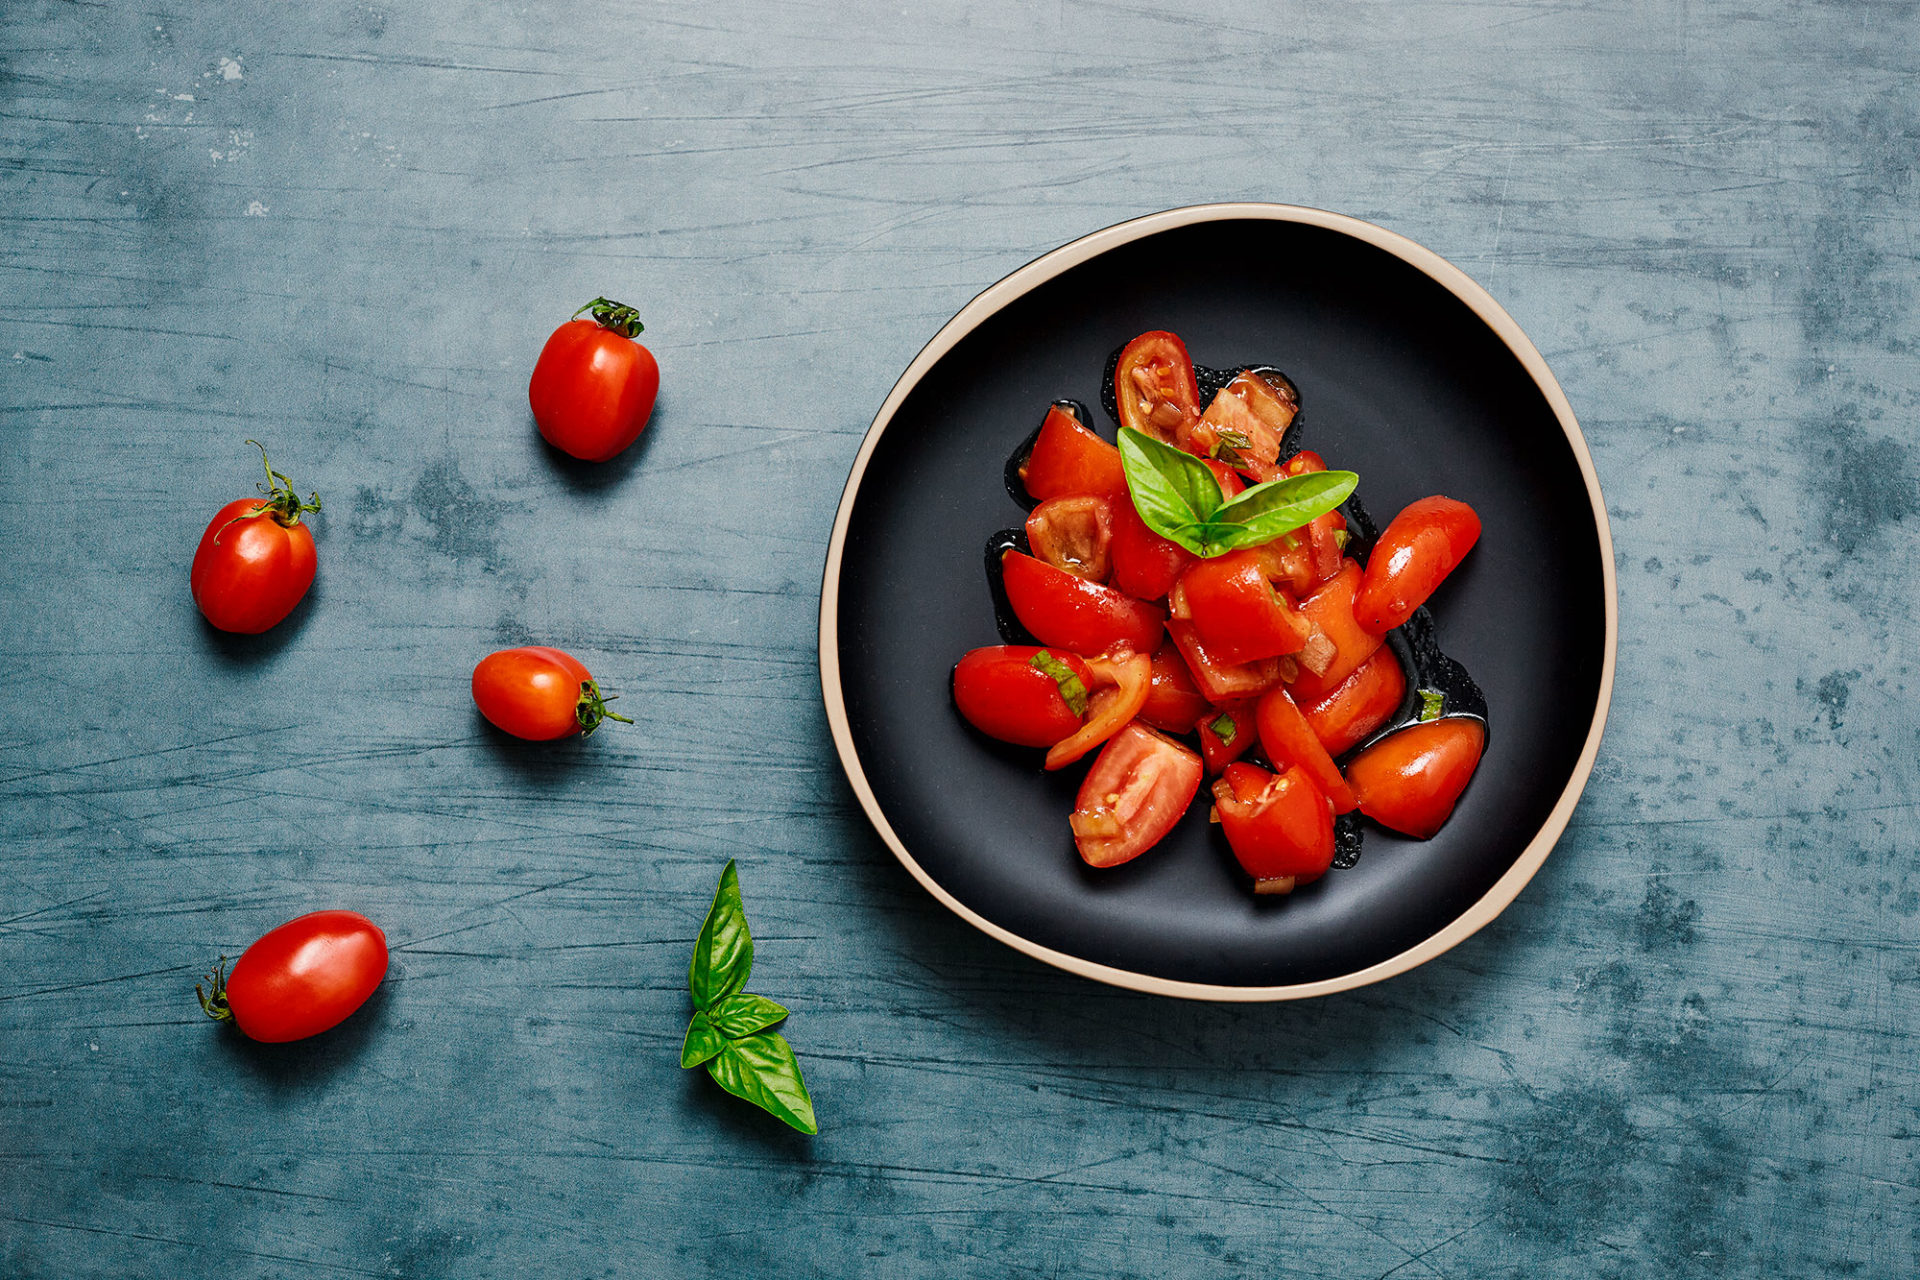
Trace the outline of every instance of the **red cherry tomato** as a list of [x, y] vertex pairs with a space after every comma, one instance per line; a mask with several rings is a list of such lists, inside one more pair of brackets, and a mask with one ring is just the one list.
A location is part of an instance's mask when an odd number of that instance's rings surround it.
[[317, 556], [311, 531], [299, 516], [322, 509], [317, 493], [302, 503], [285, 475], [273, 469], [261, 449], [270, 487], [258, 498], [236, 500], [223, 506], [210, 521], [197, 547], [190, 569], [190, 594], [211, 625], [228, 633], [259, 634], [285, 618], [306, 594], [316, 576]]
[[1151, 659], [1145, 654], [1124, 649], [1086, 660], [1096, 690], [1091, 697], [1085, 722], [1075, 734], [1051, 747], [1045, 761], [1045, 769], [1056, 770], [1075, 762], [1094, 747], [1108, 740], [1136, 717], [1146, 702], [1151, 686]]
[[1315, 702], [1336, 687], [1381, 647], [1382, 637], [1361, 627], [1354, 616], [1353, 603], [1362, 578], [1357, 562], [1347, 560], [1338, 575], [1301, 603], [1301, 612], [1315, 631], [1298, 656], [1302, 669], [1291, 687], [1297, 701]]
[[[632, 309], [599, 297], [551, 334], [536, 362], [529, 388], [530, 407], [541, 436], [557, 449], [582, 460], [597, 462], [612, 458], [633, 443], [647, 423], [655, 403], [660, 379], [657, 362], [647, 348], [632, 340], [643, 328]], [[589, 311], [593, 319], [578, 318]]]
[[1198, 689], [1189, 670], [1176, 645], [1169, 639], [1161, 644], [1151, 658], [1151, 689], [1138, 717], [1147, 724], [1170, 733], [1185, 733], [1211, 705]]
[[1481, 521], [1470, 505], [1440, 495], [1417, 500], [1397, 514], [1379, 538], [1371, 554], [1354, 610], [1360, 625], [1377, 634], [1402, 625], [1464, 558], [1481, 534]]
[[1028, 517], [1025, 528], [1034, 556], [1054, 567], [1089, 581], [1104, 583], [1111, 573], [1113, 529], [1109, 504], [1104, 497], [1086, 495], [1052, 498], [1040, 503]]
[[1300, 767], [1330, 801], [1337, 813], [1346, 813], [1356, 806], [1354, 794], [1338, 768], [1284, 688], [1276, 688], [1262, 697], [1256, 709], [1258, 732], [1265, 753], [1276, 768]]
[[1197, 559], [1191, 552], [1150, 529], [1141, 518], [1129, 497], [1122, 497], [1112, 505], [1112, 584], [1137, 599], [1157, 600], [1165, 598], [1184, 570]]
[[1170, 620], [1166, 626], [1201, 693], [1214, 705], [1225, 705], [1255, 697], [1280, 684], [1286, 659], [1272, 658], [1241, 664], [1226, 663], [1211, 652], [1188, 621]]
[[1007, 551], [1002, 558], [1002, 579], [1010, 606], [1021, 625], [1045, 645], [1062, 647], [1083, 656], [1103, 653], [1121, 646], [1149, 655], [1162, 639], [1164, 611], [1099, 583], [1088, 582], [1016, 551]]
[[976, 649], [963, 656], [953, 671], [953, 695], [957, 709], [968, 722], [991, 737], [1024, 746], [1049, 747], [1073, 734], [1082, 724], [1094, 680], [1086, 663], [1072, 653], [1031, 646], [995, 646]]
[[1202, 455], [1220, 457], [1260, 482], [1281, 475], [1277, 462], [1282, 440], [1299, 408], [1291, 387], [1249, 371], [1238, 374], [1212, 399], [1190, 441], [1183, 441], [1181, 446]]
[[1191, 621], [1210, 654], [1221, 661], [1237, 664], [1299, 652], [1312, 632], [1309, 623], [1276, 593], [1266, 576], [1270, 560], [1254, 548], [1202, 560], [1187, 569], [1172, 593], [1172, 615]]
[[476, 705], [487, 720], [502, 731], [526, 740], [549, 741], [578, 734], [589, 735], [605, 720], [632, 721], [607, 709], [606, 705], [615, 695], [603, 695], [587, 668], [572, 656], [556, 648], [537, 646], [498, 651], [481, 660], [472, 674], [472, 692]]
[[1223, 708], [1210, 708], [1200, 715], [1192, 727], [1200, 739], [1204, 763], [1209, 774], [1219, 774], [1240, 757], [1257, 741], [1257, 727], [1252, 704], [1240, 704]]
[[1200, 415], [1199, 394], [1192, 363], [1183, 342], [1170, 332], [1152, 331], [1134, 338], [1122, 351], [1115, 366], [1115, 391], [1120, 423], [1164, 442], [1174, 443], [1183, 429], [1189, 432]]
[[1070, 823], [1078, 852], [1085, 862], [1096, 867], [1109, 867], [1131, 860], [1161, 840], [1179, 820], [1196, 793], [1202, 778], [1201, 759], [1190, 749], [1136, 722], [1126, 726], [1106, 744], [1080, 788]]
[[359, 1008], [378, 987], [388, 967], [388, 950], [383, 932], [364, 916], [352, 911], [330, 910], [308, 913], [270, 931], [249, 947], [227, 975], [215, 968], [211, 994], [196, 987], [203, 1010], [213, 1019], [234, 1022], [248, 1038], [269, 1043], [289, 1042], [319, 1034], [339, 1024]]
[[1406, 677], [1394, 653], [1383, 648], [1372, 656], [1337, 687], [1316, 701], [1296, 704], [1330, 756], [1340, 756], [1383, 726], [1401, 706], [1406, 688]]
[[1233, 763], [1212, 787], [1221, 827], [1237, 860], [1255, 880], [1256, 893], [1288, 893], [1300, 884], [1318, 879], [1330, 867], [1335, 850], [1331, 806], [1302, 769], [1290, 768], [1278, 776], [1246, 763]]
[[1110, 496], [1124, 494], [1126, 485], [1123, 465], [1117, 448], [1092, 432], [1064, 407], [1051, 406], [1028, 458], [1019, 471], [1027, 491], [1038, 500], [1080, 495]]
[[1477, 767], [1485, 746], [1485, 726], [1480, 720], [1462, 717], [1450, 717], [1408, 726], [1370, 746], [1349, 764], [1347, 774], [1362, 812], [1384, 826], [1419, 839], [1428, 839], [1445, 824]]

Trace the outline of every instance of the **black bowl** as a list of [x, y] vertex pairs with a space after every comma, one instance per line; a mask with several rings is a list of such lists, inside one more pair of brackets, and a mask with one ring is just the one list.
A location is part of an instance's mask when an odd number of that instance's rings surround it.
[[[829, 720], [847, 776], [878, 831], [911, 873], [963, 918], [1020, 950], [1077, 973], [1131, 988], [1210, 999], [1277, 999], [1330, 992], [1389, 977], [1441, 953], [1496, 916], [1534, 873], [1567, 823], [1597, 753], [1615, 666], [1616, 606], [1610, 537], [1594, 468], [1570, 408], [1539, 353], [1489, 295], [1443, 259], [1397, 235], [1340, 215], [1285, 206], [1239, 204], [1174, 210], [1111, 227], [1055, 250], [989, 288], [948, 323], [909, 366], [878, 413], [850, 473], [830, 543], [822, 600], [820, 661]], [[981, 554], [987, 536], [1024, 518], [1001, 482], [1005, 461], [1057, 397], [1099, 404], [1104, 363], [1117, 345], [1150, 328], [1178, 332], [1199, 365], [1274, 364], [1300, 388], [1305, 445], [1361, 475], [1359, 494], [1382, 523], [1409, 500], [1439, 492], [1471, 502], [1484, 520], [1482, 541], [1431, 602], [1443, 648], [1472, 672], [1491, 704], [1488, 752], [1449, 824], [1431, 841], [1415, 842], [1370, 825], [1361, 861], [1283, 899], [1256, 898], [1198, 802], [1164, 843], [1123, 867], [1094, 871], [1076, 857], [1066, 821], [1084, 768], [1044, 774], [1037, 752], [997, 744], [970, 729], [950, 703], [949, 670], [968, 648], [1000, 642]]]

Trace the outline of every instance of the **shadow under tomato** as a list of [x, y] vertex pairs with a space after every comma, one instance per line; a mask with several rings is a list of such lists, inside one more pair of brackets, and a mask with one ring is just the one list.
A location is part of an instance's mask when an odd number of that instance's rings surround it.
[[578, 459], [549, 444], [539, 433], [530, 412], [526, 421], [548, 465], [574, 491], [584, 493], [592, 493], [610, 488], [624, 480], [636, 469], [651, 446], [660, 416], [660, 401], [656, 400], [653, 414], [637, 439], [619, 454], [603, 462], [594, 462]]
[[[578, 735], [557, 740], [540, 742], [524, 740], [504, 732], [485, 719], [476, 708], [473, 715], [481, 740], [489, 755], [524, 781], [536, 785], [553, 785], [562, 782], [592, 759], [596, 743]], [[603, 726], [595, 735], [609, 731]], [[615, 724], [616, 729], [626, 727]]]
[[303, 628], [317, 606], [316, 602], [322, 593], [320, 579], [316, 580], [302, 599], [286, 617], [265, 632], [254, 634], [227, 632], [213, 626], [203, 615], [199, 615], [199, 624], [212, 652], [228, 663], [242, 666], [271, 660], [287, 647]]
[[220, 1047], [232, 1065], [278, 1089], [290, 1090], [310, 1085], [351, 1064], [383, 1030], [392, 1008], [392, 992], [397, 975], [391, 967], [387, 976], [364, 1004], [337, 1027], [307, 1039], [284, 1043], [264, 1043], [249, 1039], [234, 1026], [220, 1027]]

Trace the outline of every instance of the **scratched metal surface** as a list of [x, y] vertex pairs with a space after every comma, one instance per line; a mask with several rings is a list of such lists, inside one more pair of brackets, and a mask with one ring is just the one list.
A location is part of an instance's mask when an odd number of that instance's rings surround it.
[[[1916, 1268], [1920, 944], [1914, 675], [1920, 18], [1912, 5], [1182, 5], [1186, 19], [1120, 5], [91, 5], [20, 1], [4, 26], [0, 506], [0, 1274], [25, 1277], [850, 1275], [1911, 1276]], [[1051, 245], [1143, 211], [1228, 197], [1297, 201], [1377, 220], [1448, 255], [1493, 290], [1546, 352], [1584, 423], [1612, 508], [1623, 606], [1618, 695], [1600, 767], [1558, 854], [1500, 922], [1437, 963], [1374, 989], [1290, 1007], [1217, 1008], [1115, 993], [1041, 968], [967, 930], [910, 883], [867, 828], [833, 763], [815, 683], [815, 605], [829, 519], [863, 427], [919, 344], [978, 289]], [[762, 948], [754, 987], [784, 1000], [825, 1128], [812, 1142], [776, 1129], [677, 1067], [686, 951], [718, 868], [737, 857]], [[370, 911], [398, 947], [383, 993], [336, 1035], [269, 1052], [200, 1019], [190, 988], [206, 962], [294, 913], [335, 904]], [[602, 290], [641, 306], [667, 385], [645, 446], [600, 471], [562, 465], [536, 445], [523, 398], [531, 356], [560, 315]], [[210, 635], [186, 599], [186, 557], [210, 512], [254, 483], [246, 436], [324, 498], [321, 582], [295, 619], [258, 643]], [[475, 721], [465, 683], [494, 646], [540, 640], [577, 651], [642, 723], [553, 751], [509, 747]]]

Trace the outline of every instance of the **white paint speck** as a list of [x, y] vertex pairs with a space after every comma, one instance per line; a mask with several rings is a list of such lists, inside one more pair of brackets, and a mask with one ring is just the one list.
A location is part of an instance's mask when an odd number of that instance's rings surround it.
[[173, 101], [192, 102], [196, 101], [195, 96], [190, 93], [184, 93], [171, 95]]
[[100, 1047], [97, 1043], [89, 1042], [89, 1051], [98, 1052]]
[[245, 216], [256, 217], [266, 216], [269, 212], [269, 206], [260, 201], [256, 200], [249, 203], [245, 211]]
[[240, 61], [235, 58], [221, 57], [219, 64], [219, 70], [223, 80], [228, 81], [238, 81], [243, 79], [243, 72]]

